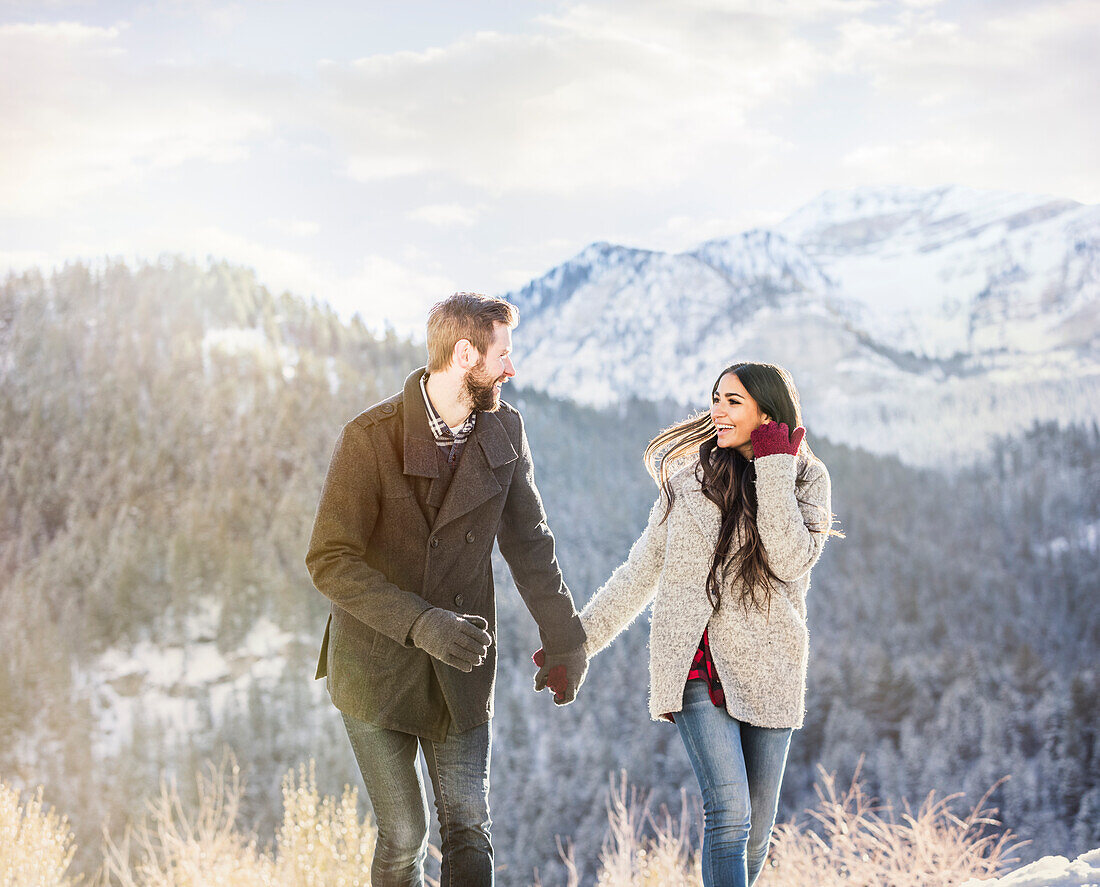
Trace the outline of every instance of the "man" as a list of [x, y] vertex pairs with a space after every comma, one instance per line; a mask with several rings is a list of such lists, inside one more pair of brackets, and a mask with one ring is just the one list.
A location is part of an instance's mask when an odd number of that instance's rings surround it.
[[374, 810], [379, 831], [370, 880], [375, 887], [421, 886], [427, 842], [427, 804], [416, 751], [422, 748], [434, 790], [442, 843], [441, 887], [493, 885], [488, 787], [496, 655], [494, 590], [490, 552], [496, 539], [525, 603], [536, 620], [546, 654], [536, 678], [536, 690], [550, 683], [559, 705], [572, 701], [585, 675], [584, 632], [557, 562], [554, 542], [533, 477], [532, 461], [520, 413], [500, 399], [501, 387], [516, 373], [511, 358], [511, 332], [519, 313], [507, 300], [460, 292], [433, 307], [427, 325], [428, 366], [410, 374], [402, 390], [347, 423], [336, 445], [321, 495], [306, 562], [316, 588], [333, 601], [317, 670], [342, 716]]

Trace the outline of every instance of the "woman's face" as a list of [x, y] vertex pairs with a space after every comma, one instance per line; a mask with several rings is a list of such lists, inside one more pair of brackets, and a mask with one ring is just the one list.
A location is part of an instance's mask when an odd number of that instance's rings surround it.
[[748, 458], [752, 458], [750, 438], [751, 432], [771, 418], [762, 413], [757, 403], [746, 390], [735, 373], [727, 373], [720, 379], [712, 400], [710, 416], [717, 429], [717, 446], [724, 448], [735, 448]]

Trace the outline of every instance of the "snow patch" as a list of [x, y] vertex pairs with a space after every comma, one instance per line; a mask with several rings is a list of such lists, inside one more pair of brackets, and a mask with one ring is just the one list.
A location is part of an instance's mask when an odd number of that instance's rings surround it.
[[201, 344], [204, 357], [211, 351], [217, 349], [229, 354], [249, 353], [267, 350], [269, 346], [266, 336], [262, 328], [221, 328], [207, 330], [204, 335]]
[[1071, 534], [1055, 537], [1039, 547], [1054, 555], [1059, 556], [1076, 549], [1096, 552], [1100, 546], [1100, 520], [1081, 524]]
[[1100, 887], [1100, 848], [1084, 853], [1072, 862], [1061, 856], [1047, 856], [1000, 878], [983, 880], [970, 878], [959, 887]]
[[186, 620], [187, 641], [160, 644], [145, 639], [129, 649], [113, 648], [100, 655], [93, 668], [80, 676], [80, 682], [90, 693], [100, 726], [93, 750], [100, 758], [120, 754], [140, 724], [174, 736], [203, 728], [204, 719], [222, 720], [231, 707], [244, 707], [252, 684], [274, 682], [282, 677], [288, 646], [297, 642], [311, 643], [312, 639], [297, 638], [264, 616], [257, 620], [239, 646], [230, 652], [220, 652], [215, 641], [221, 604], [204, 597]]

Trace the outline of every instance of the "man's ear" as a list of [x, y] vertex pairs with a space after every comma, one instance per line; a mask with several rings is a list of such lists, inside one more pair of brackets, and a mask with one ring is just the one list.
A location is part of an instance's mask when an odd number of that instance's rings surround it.
[[467, 370], [476, 365], [478, 358], [477, 350], [469, 340], [464, 338], [457, 341], [454, 346], [452, 353], [452, 364], [463, 370]]

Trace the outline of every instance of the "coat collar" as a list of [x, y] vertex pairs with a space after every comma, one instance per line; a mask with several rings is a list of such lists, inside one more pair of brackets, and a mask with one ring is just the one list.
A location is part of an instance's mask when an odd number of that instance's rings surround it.
[[403, 450], [404, 474], [425, 477], [434, 478], [439, 475], [438, 457], [436, 451], [438, 446], [430, 429], [419, 382], [427, 369], [422, 366], [409, 375], [405, 381], [403, 389]]
[[503, 488], [496, 476], [495, 469], [517, 460], [518, 456], [499, 417], [493, 413], [480, 412], [478, 416], [473, 432], [464, 450], [435, 522], [435, 527], [460, 518], [500, 492]]
[[[499, 416], [493, 413], [480, 412], [435, 521], [436, 527], [462, 516], [500, 492], [502, 488], [494, 473], [495, 469], [517, 460], [518, 455]], [[403, 393], [404, 408], [403, 421], [404, 474], [432, 478], [439, 477], [438, 445], [430, 429], [419, 383], [427, 368], [422, 366], [409, 375], [404, 384]]]

